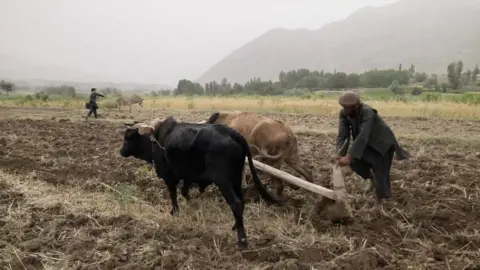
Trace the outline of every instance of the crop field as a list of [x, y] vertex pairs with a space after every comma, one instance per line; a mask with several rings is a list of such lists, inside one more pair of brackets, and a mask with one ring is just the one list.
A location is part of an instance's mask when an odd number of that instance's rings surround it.
[[[142, 95], [143, 100], [143, 109], [186, 110], [242, 110], [266, 113], [270, 112], [303, 114], [338, 115], [338, 97], [341, 91], [327, 91], [305, 96], [248, 96], [244, 95], [232, 96], [160, 96], [155, 98], [148, 95]], [[435, 117], [441, 117], [471, 119], [480, 119], [480, 92], [456, 94], [448, 93], [426, 92], [419, 96], [407, 95], [394, 95], [388, 90], [369, 90], [361, 93], [362, 98], [381, 112], [383, 116]], [[0, 95], [0, 106], [15, 106], [44, 108], [55, 107], [74, 109], [83, 109], [88, 96], [81, 94], [74, 98], [55, 95], [49, 96], [48, 102], [33, 98], [29, 95], [14, 95], [8, 96]], [[113, 94], [99, 100], [99, 106], [104, 109], [118, 109], [116, 102], [117, 96]], [[138, 112], [139, 105], [134, 104], [131, 112]], [[128, 112], [128, 106], [121, 106], [121, 111]], [[124, 96], [132, 95], [128, 93]], [[128, 113], [128, 117], [133, 116]]]
[[[346, 182], [354, 214], [354, 222], [347, 226], [335, 225], [319, 216], [315, 207], [318, 196], [303, 190], [285, 189], [290, 202], [282, 207], [268, 206], [253, 195], [248, 196], [244, 219], [250, 249], [241, 252], [236, 249], [236, 233], [230, 230], [234, 221], [230, 210], [215, 186], [211, 185], [201, 196], [196, 188], [191, 191], [192, 201], [188, 203], [179, 195], [180, 213], [178, 217], [169, 216], [170, 204], [165, 185], [144, 163], [133, 158], [122, 158], [119, 153], [124, 138], [118, 133], [123, 121], [144, 120], [172, 115], [182, 121], [204, 121], [211, 113], [206, 111], [143, 108], [139, 113], [134, 107], [132, 113], [100, 109], [101, 118], [84, 120], [86, 110], [63, 108], [0, 107], [0, 269], [306, 269], [480, 269], [480, 121], [464, 119], [458, 115], [446, 119], [448, 108], [437, 108], [444, 114], [412, 117], [392, 116], [383, 117], [399, 138], [399, 143], [413, 155], [408, 161], [395, 161], [392, 170], [392, 198], [383, 208], [375, 207], [373, 194], [362, 195], [357, 185], [360, 179], [346, 170]], [[316, 183], [330, 188], [330, 170], [329, 157], [332, 153], [337, 127], [336, 114], [293, 114], [264, 112], [266, 116], [280, 120], [293, 128], [297, 135], [303, 160], [314, 171]], [[476, 114], [478, 107], [472, 106], [471, 114]], [[297, 175], [285, 167], [285, 171]]]

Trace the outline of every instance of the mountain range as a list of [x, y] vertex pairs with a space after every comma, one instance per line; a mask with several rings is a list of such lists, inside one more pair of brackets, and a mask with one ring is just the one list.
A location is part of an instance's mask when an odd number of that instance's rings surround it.
[[73, 86], [81, 92], [86, 91], [93, 87], [99, 88], [114, 88], [137, 91], [148, 91], [169, 90], [173, 88], [170, 85], [164, 84], [148, 84], [129, 82], [114, 82], [114, 80], [106, 81], [104, 77], [60, 66], [48, 65], [41, 65], [33, 64], [5, 54], [0, 54], [0, 79], [12, 80], [19, 91], [25, 90], [29, 91], [33, 89], [55, 85], [68, 85]]
[[254, 77], [259, 77], [264, 80], [278, 80], [278, 72], [303, 68], [328, 71], [361, 72], [376, 68], [381, 69], [398, 68], [400, 64], [405, 68], [415, 65], [416, 70], [429, 73], [445, 74], [449, 62], [463, 60], [465, 69], [472, 69], [476, 64], [480, 64], [480, 34], [478, 30], [480, 23], [480, 0], [401, 0], [381, 7], [365, 7], [355, 12], [344, 20], [330, 23], [316, 30], [296, 29], [297, 30], [274, 29], [245, 44], [217, 63], [196, 80], [199, 84], [215, 80], [219, 81], [226, 77], [228, 81], [243, 83]]

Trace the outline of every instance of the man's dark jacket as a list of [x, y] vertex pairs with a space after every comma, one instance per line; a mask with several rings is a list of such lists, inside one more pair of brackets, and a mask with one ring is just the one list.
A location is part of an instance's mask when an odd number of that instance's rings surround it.
[[339, 116], [339, 129], [336, 146], [337, 151], [341, 148], [346, 139], [352, 135], [353, 141], [352, 145], [348, 152], [351, 157], [355, 159], [362, 159], [366, 148], [370, 147], [383, 156], [394, 145], [397, 159], [401, 160], [406, 159], [410, 156], [409, 153], [399, 146], [397, 141], [392, 131], [389, 127], [377, 113], [377, 111], [366, 104], [361, 103], [359, 112], [356, 116], [352, 118], [344, 115], [344, 110], [342, 109]]
[[93, 91], [90, 95], [90, 102], [89, 100], [90, 106], [96, 107], [94, 108], [98, 108], [98, 106], [96, 102], [97, 98], [97, 96], [104, 97], [104, 95], [94, 92]]

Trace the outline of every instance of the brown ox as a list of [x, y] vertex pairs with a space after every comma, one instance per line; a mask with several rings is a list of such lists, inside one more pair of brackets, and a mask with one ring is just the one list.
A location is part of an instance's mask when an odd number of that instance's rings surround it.
[[[275, 168], [280, 169], [283, 161], [304, 177], [308, 182], [313, 182], [312, 172], [301, 164], [300, 156], [298, 150], [298, 146], [296, 137], [292, 130], [281, 122], [252, 112], [238, 112], [214, 112], [207, 121], [203, 121], [200, 123], [221, 124], [226, 125], [234, 129], [245, 137], [250, 146], [252, 156], [261, 157], [262, 162]], [[282, 195], [284, 188], [284, 181], [271, 175], [270, 179], [275, 183], [277, 195]]]

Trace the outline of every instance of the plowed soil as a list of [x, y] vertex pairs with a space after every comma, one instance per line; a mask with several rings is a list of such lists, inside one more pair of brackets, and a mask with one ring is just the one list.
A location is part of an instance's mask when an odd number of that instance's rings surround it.
[[[0, 267], [7, 269], [341, 269], [480, 269], [480, 188], [480, 122], [442, 119], [404, 118], [386, 118], [403, 146], [413, 155], [409, 161], [395, 161], [392, 170], [392, 200], [382, 207], [375, 207], [373, 194], [363, 195], [358, 191], [359, 178], [347, 172], [346, 182], [354, 213], [354, 223], [341, 227], [318, 217], [315, 207], [318, 197], [306, 191], [285, 189], [292, 202], [284, 207], [268, 206], [250, 196], [245, 212], [245, 221], [250, 248], [242, 252], [236, 250], [236, 233], [231, 231], [234, 217], [215, 186], [210, 186], [202, 196], [193, 188], [191, 202], [187, 203], [180, 196], [180, 217], [169, 216], [170, 202], [164, 185], [142, 161], [123, 158], [118, 154], [124, 139], [119, 133], [122, 121], [135, 119], [144, 120], [171, 115], [183, 121], [198, 121], [206, 119], [208, 112], [176, 112], [158, 111], [124, 114], [113, 111], [104, 113], [100, 119], [84, 122], [85, 111], [41, 109], [0, 108]], [[317, 184], [330, 186], [330, 169], [328, 159], [333, 149], [337, 122], [336, 118], [308, 115], [265, 114], [291, 126], [297, 133], [303, 159], [315, 172]]]

